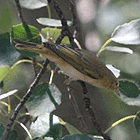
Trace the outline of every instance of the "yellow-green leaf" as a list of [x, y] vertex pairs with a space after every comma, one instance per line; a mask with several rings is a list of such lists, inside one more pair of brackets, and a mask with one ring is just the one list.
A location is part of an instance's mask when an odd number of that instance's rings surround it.
[[[61, 29], [53, 28], [48, 28], [50, 27], [46, 28], [42, 28], [41, 33], [45, 39], [53, 39], [51, 40], [56, 41], [59, 36], [61, 33]], [[62, 40], [62, 44], [68, 44], [69, 46], [70, 43], [68, 37], [67, 36], [63, 38], [65, 39]]]
[[11, 67], [6, 66], [2, 68], [0, 68], [0, 82], [6, 77], [9, 72], [10, 68]]

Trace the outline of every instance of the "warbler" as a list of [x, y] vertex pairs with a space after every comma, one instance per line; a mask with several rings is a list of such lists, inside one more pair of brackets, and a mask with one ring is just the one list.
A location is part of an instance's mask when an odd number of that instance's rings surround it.
[[68, 78], [65, 82], [65, 84], [69, 85], [72, 81], [80, 80], [88, 83], [92, 85], [97, 87], [114, 91], [117, 95], [120, 95], [118, 89], [119, 83], [116, 77], [115, 76], [106, 66], [96, 55], [84, 49], [72, 48], [66, 45], [50, 44], [46, 42], [41, 45], [42, 44], [37, 44], [28, 42], [20, 41], [16, 39], [13, 39], [14, 42], [17, 43], [15, 47], [20, 50], [24, 50], [32, 52], [35, 52], [40, 54], [51, 61], [57, 64], [60, 69], [67, 75], [69, 76], [69, 80]]

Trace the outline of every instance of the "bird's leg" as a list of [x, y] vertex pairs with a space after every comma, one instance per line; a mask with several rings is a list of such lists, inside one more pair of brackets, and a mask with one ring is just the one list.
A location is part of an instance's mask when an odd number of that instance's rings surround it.
[[66, 85], [68, 85], [74, 80], [72, 79], [74, 78], [70, 77], [64, 81], [65, 86]]

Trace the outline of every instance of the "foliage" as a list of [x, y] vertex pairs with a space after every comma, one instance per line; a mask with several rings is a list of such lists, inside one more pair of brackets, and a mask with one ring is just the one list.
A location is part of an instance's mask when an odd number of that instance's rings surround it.
[[[82, 139], [90, 140], [92, 139], [94, 140], [98, 139], [102, 140], [103, 138], [99, 136], [94, 135], [94, 136], [83, 134], [76, 128], [68, 123], [65, 122], [57, 116], [53, 115], [51, 112], [55, 110], [61, 103], [61, 93], [58, 88], [54, 84], [50, 84], [49, 81], [46, 83], [41, 83], [36, 86], [33, 92], [25, 106], [27, 109], [29, 114], [22, 114], [15, 122], [20, 124], [18, 120], [22, 115], [28, 116], [30, 113], [31, 120], [31, 124], [29, 130], [21, 123], [24, 130], [28, 135], [28, 139], [60, 139], [64, 140], [77, 139], [83, 140]], [[5, 32], [0, 35], [0, 83], [4, 82], [3, 83], [2, 89], [6, 90], [5, 87], [6, 81], [4, 81], [9, 75], [10, 72], [21, 64], [26, 62], [27, 63], [31, 63], [33, 62], [27, 59], [23, 60], [18, 60], [21, 54], [25, 56], [30, 58], [39, 56], [38, 54], [29, 52], [16, 50], [14, 46], [16, 45], [12, 41], [12, 39], [18, 39], [22, 41], [27, 41], [41, 44], [43, 40], [51, 41], [55, 41], [61, 33], [62, 30], [55, 27], [60, 27], [61, 25], [60, 21], [55, 19], [51, 19], [44, 17], [46, 18], [38, 18], [37, 22], [46, 26], [53, 26], [51, 27], [42, 28], [40, 33], [36, 27], [28, 25], [32, 35], [32, 38], [29, 38], [23, 24], [13, 25], [11, 32]], [[127, 23], [118, 26], [113, 32], [110, 39], [102, 46], [101, 50], [97, 53], [98, 57], [103, 51], [121, 52], [122, 54], [127, 53], [133, 56], [133, 50], [127, 45], [136, 45], [140, 44], [139, 30], [140, 28], [140, 18]], [[129, 105], [140, 106], [140, 92], [138, 84], [133, 80], [128, 79], [124, 76], [123, 71], [119, 70], [119, 75], [117, 71], [119, 82], [119, 88], [121, 96], [120, 97], [122, 101]], [[0, 95], [1, 104], [8, 108], [9, 112], [8, 113], [8, 119], [11, 115], [11, 111], [10, 96], [14, 94], [16, 98], [20, 99], [16, 94], [17, 90], [8, 89], [7, 92]], [[19, 0], [22, 7], [30, 9], [35, 9], [47, 6], [48, 8], [46, 0], [29, 0], [28, 2], [25, 0]], [[133, 124], [139, 136], [140, 132], [140, 112], [137, 112], [136, 115], [129, 117], [129, 116], [125, 118], [118, 121], [111, 126], [106, 133], [111, 129], [121, 123], [129, 119], [133, 119]], [[18, 135], [15, 129], [12, 132], [8, 134], [8, 139], [12, 138], [17, 139]], [[70, 134], [62, 138], [62, 125], [64, 125]], [[125, 47], [113, 46], [106, 46], [113, 41], [120, 44], [125, 44]], [[1, 121], [0, 124], [0, 136], [1, 138], [5, 127]], [[64, 44], [70, 44], [68, 39], [69, 38], [65, 37], [62, 42]], [[6, 117], [6, 110], [0, 110], [1, 116]], [[6, 98], [8, 98], [9, 102], [1, 101]], [[73, 25], [71, 21], [69, 21], [69, 26]], [[40, 66], [42, 65], [39, 63], [37, 64]]]

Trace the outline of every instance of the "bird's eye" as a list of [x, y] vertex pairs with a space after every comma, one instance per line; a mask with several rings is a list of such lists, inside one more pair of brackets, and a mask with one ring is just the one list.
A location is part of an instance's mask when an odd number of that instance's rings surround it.
[[116, 84], [117, 88], [119, 85], [118, 81]]

